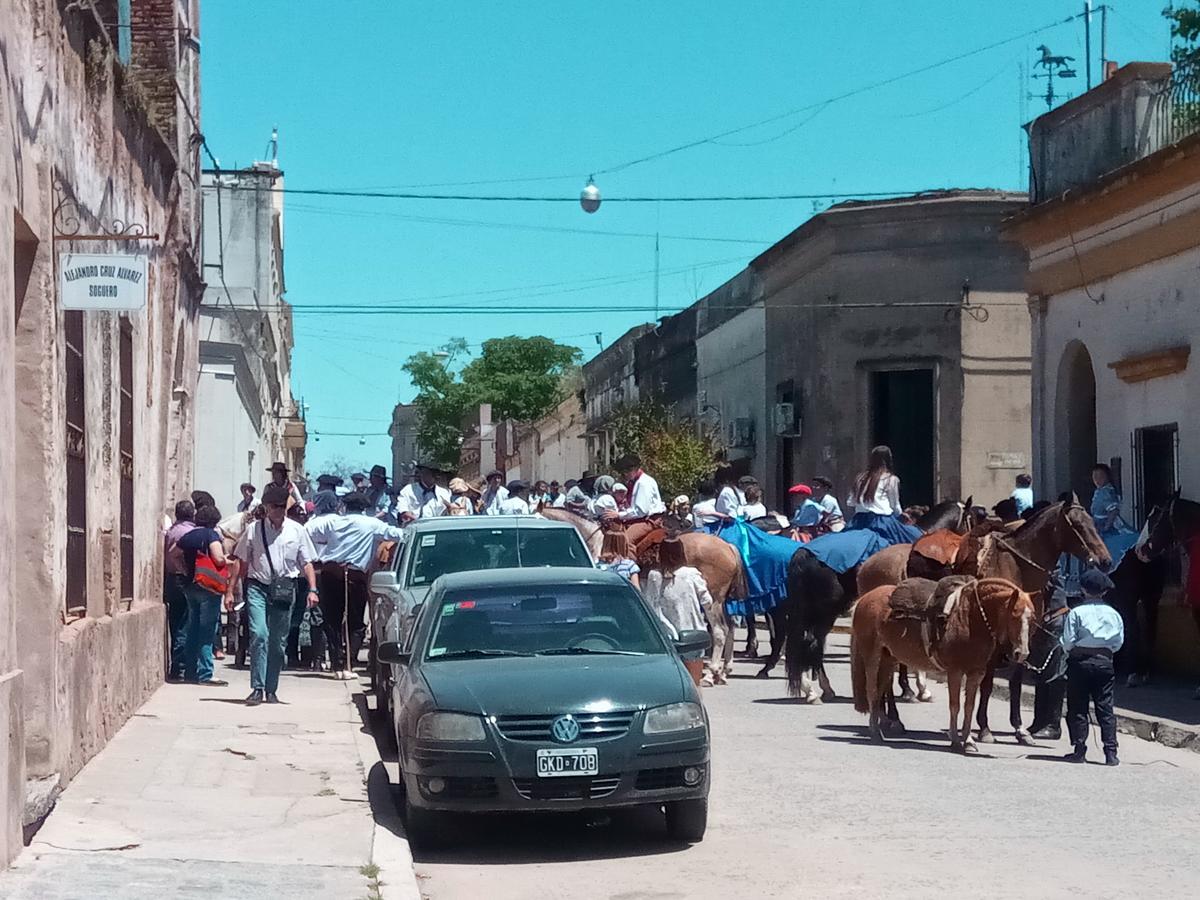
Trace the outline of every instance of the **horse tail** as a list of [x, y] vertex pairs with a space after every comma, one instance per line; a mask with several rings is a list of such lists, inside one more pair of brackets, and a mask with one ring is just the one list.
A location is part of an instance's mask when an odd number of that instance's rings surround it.
[[869, 713], [869, 704], [866, 687], [866, 664], [857, 637], [852, 633], [850, 643], [850, 658], [853, 698], [855, 710], [861, 713]]

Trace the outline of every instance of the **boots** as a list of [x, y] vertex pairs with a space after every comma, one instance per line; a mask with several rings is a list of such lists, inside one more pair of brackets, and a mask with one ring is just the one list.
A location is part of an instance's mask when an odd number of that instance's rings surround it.
[[1115, 748], [1110, 750], [1106, 749], [1105, 752], [1105, 765], [1113, 767], [1119, 766], [1120, 762]]
[[1064, 760], [1075, 763], [1084, 763], [1086, 760], [1086, 744], [1077, 744], [1071, 753], [1064, 756]]

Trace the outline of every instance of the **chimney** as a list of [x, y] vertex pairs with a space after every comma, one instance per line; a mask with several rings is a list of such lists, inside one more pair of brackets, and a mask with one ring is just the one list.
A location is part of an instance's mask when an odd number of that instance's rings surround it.
[[176, 134], [177, 116], [176, 93], [176, 72], [180, 38], [176, 13], [176, 0], [130, 0], [130, 14], [131, 70], [146, 99], [147, 112], [151, 121], [169, 141]]
[[1112, 60], [1107, 60], [1105, 63], [1105, 70], [1103, 74], [1103, 80], [1106, 81], [1115, 75], [1119, 67], [1119, 63]]

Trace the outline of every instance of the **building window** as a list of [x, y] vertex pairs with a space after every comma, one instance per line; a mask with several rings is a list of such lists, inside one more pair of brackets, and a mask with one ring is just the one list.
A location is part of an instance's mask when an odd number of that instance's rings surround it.
[[85, 370], [84, 355], [84, 320], [82, 311], [69, 310], [64, 312], [64, 326], [66, 349], [65, 393], [66, 427], [66, 580], [65, 611], [68, 618], [85, 615], [87, 607], [87, 484]]
[[1134, 515], [1136, 524], [1141, 525], [1154, 507], [1168, 502], [1178, 487], [1178, 427], [1176, 423], [1138, 428], [1133, 435], [1134, 475]]
[[133, 372], [133, 348], [132, 327], [128, 318], [122, 317], [120, 324], [119, 349], [120, 392], [119, 429], [120, 461], [120, 596], [124, 599], [132, 599], [134, 591], [134, 479]]

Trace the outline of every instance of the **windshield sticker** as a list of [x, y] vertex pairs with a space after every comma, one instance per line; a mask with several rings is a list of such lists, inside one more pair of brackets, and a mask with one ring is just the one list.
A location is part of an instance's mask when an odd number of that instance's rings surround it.
[[466, 601], [457, 602], [456, 607], [461, 610], [465, 610], [474, 609], [476, 605], [476, 602], [472, 600]]
[[435, 546], [436, 542], [436, 535], [432, 534], [427, 535], [422, 535], [420, 545], [422, 548]]
[[436, 647], [429, 650], [429, 657], [435, 657], [443, 655], [446, 651], [446, 648], [442, 647]]
[[455, 610], [456, 604], [454, 603], [444, 603], [442, 610], [442, 616], [448, 616], [453, 614]]

